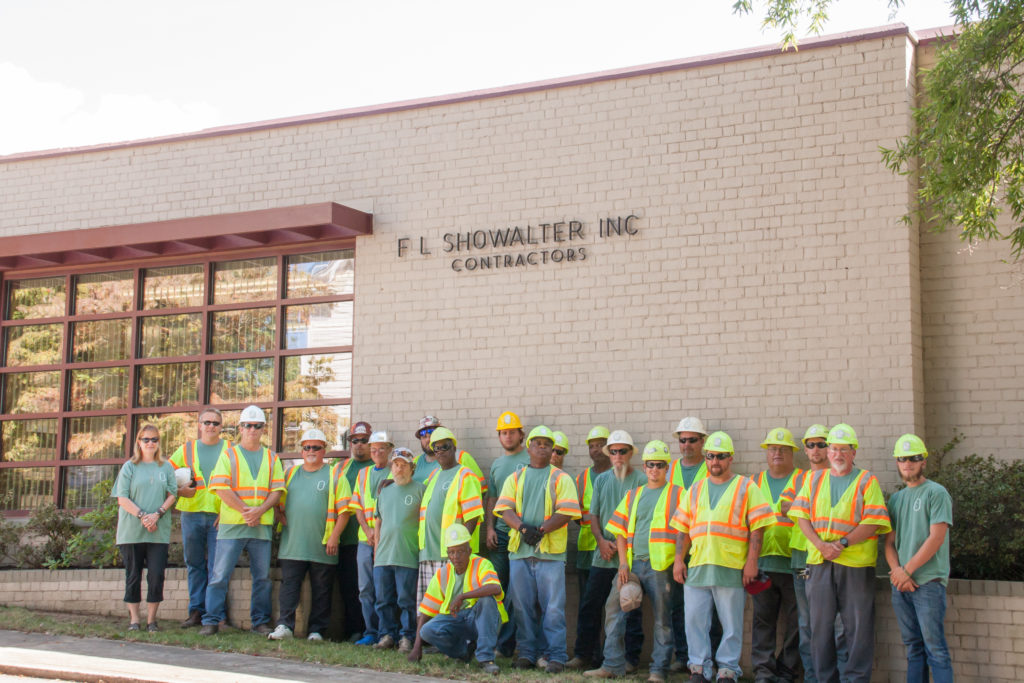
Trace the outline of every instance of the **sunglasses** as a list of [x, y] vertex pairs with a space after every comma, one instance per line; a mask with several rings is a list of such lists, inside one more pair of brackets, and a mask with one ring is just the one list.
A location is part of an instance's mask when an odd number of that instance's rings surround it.
[[261, 430], [265, 425], [262, 423], [241, 423], [238, 428], [242, 429]]
[[432, 449], [435, 453], [440, 452], [446, 452], [454, 449], [454, 445], [442, 443], [439, 443], [432, 446]]
[[432, 434], [435, 428], [424, 428], [417, 432], [417, 437], [421, 437], [426, 436]]
[[920, 454], [908, 456], [900, 456], [896, 457], [897, 463], [916, 462], [922, 462], [926, 457]]
[[693, 444], [698, 442], [701, 440], [700, 437], [679, 437], [679, 444]]
[[221, 425], [222, 423], [218, 421], [215, 421], [208, 420], [200, 422], [203, 426], [212, 427], [216, 427]]
[[563, 456], [567, 454], [567, 451], [562, 449], [554, 449], [554, 454]]
[[362, 438], [360, 439], [354, 438], [349, 441], [354, 444], [364, 444], [368, 443], [369, 440], [367, 436], [367, 438]]
[[732, 457], [732, 454], [726, 453], [712, 453], [710, 452], [705, 454], [705, 457], [708, 461], [717, 460], [721, 461]]
[[620, 449], [609, 449], [609, 453], [612, 455], [626, 455], [630, 453], [630, 449], [626, 448]]
[[149, 444], [155, 444], [159, 443], [159, 437], [139, 437], [139, 442]]
[[301, 449], [305, 452], [315, 452], [319, 451], [324, 450], [324, 447], [319, 445], [304, 445]]
[[827, 449], [827, 442], [806, 442], [805, 445], [807, 449]]
[[644, 463], [645, 467], [653, 469], [664, 469], [668, 467], [668, 463], [661, 461], [649, 461]]

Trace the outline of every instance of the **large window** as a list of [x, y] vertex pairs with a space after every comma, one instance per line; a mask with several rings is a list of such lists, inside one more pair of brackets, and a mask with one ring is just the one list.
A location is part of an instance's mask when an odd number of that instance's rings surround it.
[[160, 428], [164, 452], [170, 454], [184, 439], [196, 437], [196, 409], [210, 403], [225, 412], [225, 434], [233, 438], [241, 409], [253, 402], [265, 410], [268, 421], [264, 444], [282, 453], [296, 454], [300, 431], [315, 425], [327, 434], [332, 451], [344, 450], [350, 419], [354, 265], [352, 249], [308, 253], [258, 254], [244, 257], [141, 264], [135, 268], [7, 278], [3, 284], [3, 314], [0, 327], [0, 510], [25, 511], [53, 502], [67, 508], [91, 507], [92, 485], [113, 475], [128, 455], [139, 426], [151, 422]]

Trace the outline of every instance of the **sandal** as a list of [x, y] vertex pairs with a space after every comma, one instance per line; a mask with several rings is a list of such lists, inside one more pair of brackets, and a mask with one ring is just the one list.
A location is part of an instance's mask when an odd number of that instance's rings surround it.
[[140, 624], [136, 622], [131, 622], [128, 627], [128, 631], [139, 631], [140, 629]]
[[147, 631], [151, 633], [159, 632], [160, 630], [158, 625], [155, 621], [147, 624]]

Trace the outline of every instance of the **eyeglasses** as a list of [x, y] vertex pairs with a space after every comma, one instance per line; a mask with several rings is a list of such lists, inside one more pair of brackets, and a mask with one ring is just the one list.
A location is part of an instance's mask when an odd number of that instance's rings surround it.
[[435, 428], [423, 428], [417, 432], [417, 436], [421, 438], [428, 435], [432, 434]]
[[805, 445], [807, 449], [827, 449], [827, 442], [806, 442]]
[[360, 439], [354, 438], [349, 441], [354, 444], [364, 444], [368, 443], [369, 440], [367, 436], [367, 438], [362, 438]]
[[159, 437], [139, 437], [139, 443], [155, 444], [159, 443]]
[[655, 469], [664, 469], [668, 467], [668, 463], [661, 461], [649, 461], [644, 463], [645, 467]]
[[439, 442], [431, 447], [435, 453], [440, 452], [444, 452], [449, 451], [454, 449], [454, 445], [447, 443], [443, 443]]
[[563, 456], [567, 454], [567, 451], [562, 449], [554, 449], [554, 454]]
[[915, 454], [917, 455], [905, 456], [900, 456], [896, 457], [897, 463], [916, 462], [921, 462], [926, 458], [921, 454]]
[[699, 437], [679, 437], [679, 444], [693, 444], [698, 442], [702, 439]]
[[324, 447], [319, 445], [304, 445], [301, 449], [305, 452], [314, 452], [324, 450]]
[[717, 460], [721, 461], [732, 457], [732, 454], [728, 453], [712, 453], [710, 452], [705, 454], [705, 458], [710, 461], [718, 459]]
[[630, 449], [626, 448], [620, 449], [609, 449], [609, 453], [612, 455], [626, 455], [630, 453]]
[[212, 427], [216, 427], [221, 425], [222, 423], [218, 421], [215, 421], [208, 420], [200, 422], [203, 426]]
[[239, 428], [245, 430], [245, 429], [258, 430], [262, 429], [265, 425], [262, 423], [243, 423], [239, 425]]

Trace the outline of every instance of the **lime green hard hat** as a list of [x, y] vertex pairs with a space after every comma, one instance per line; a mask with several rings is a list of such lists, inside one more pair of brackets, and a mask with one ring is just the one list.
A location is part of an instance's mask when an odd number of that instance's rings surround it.
[[550, 440], [554, 443], [555, 441], [555, 436], [553, 431], [545, 425], [539, 425], [531, 430], [526, 440], [527, 447], [529, 447], [531, 442], [534, 438], [546, 438]]
[[806, 444], [808, 439], [815, 438], [827, 439], [828, 433], [829, 432], [828, 427], [822, 424], [812, 424], [806, 431], [802, 439], [802, 443]]
[[762, 449], [766, 449], [771, 445], [776, 445], [787, 446], [795, 450], [799, 449], [790, 430], [781, 427], [772, 429], [761, 444]]
[[554, 445], [565, 450], [567, 456], [570, 449], [569, 440], [567, 436], [564, 432], [558, 431], [553, 432], [554, 440]]
[[588, 442], [594, 439], [604, 438], [606, 439], [610, 436], [610, 432], [608, 428], [604, 426], [599, 425], [593, 427], [588, 433], [585, 441]]
[[444, 531], [447, 548], [471, 542], [471, 535], [467, 528], [463, 525], [458, 523], [451, 523]]
[[928, 452], [922, 439], [915, 435], [908, 433], [898, 438], [894, 446], [893, 457], [903, 457], [915, 455], [922, 455], [927, 458]]
[[457, 446], [457, 441], [455, 436], [448, 428], [442, 427], [438, 427], [432, 432], [429, 443], [431, 446], [435, 443], [444, 440], [449, 439], [453, 441], [453, 446]]
[[642, 457], [642, 461], [659, 461], [668, 462], [672, 459], [668, 447], [665, 442], [658, 440], [652, 440], [646, 444], [643, 450]]
[[831, 428], [826, 438], [828, 445], [837, 444], [851, 445], [855, 450], [859, 445], [856, 433], [850, 425], [843, 423], [839, 423]]
[[703, 448], [703, 452], [726, 452], [731, 454], [735, 454], [733, 442], [730, 436], [723, 431], [715, 431], [706, 438]]

